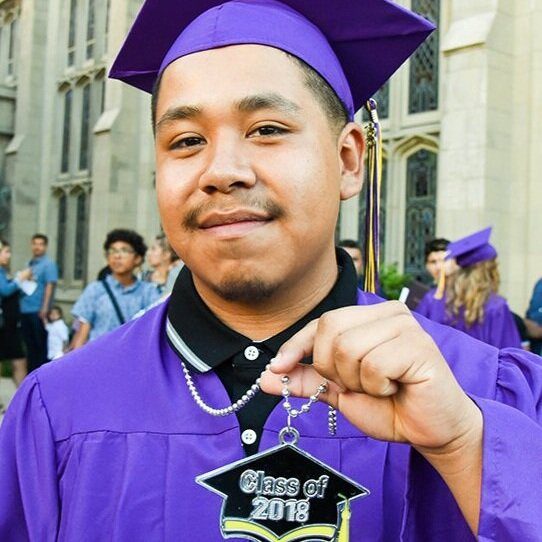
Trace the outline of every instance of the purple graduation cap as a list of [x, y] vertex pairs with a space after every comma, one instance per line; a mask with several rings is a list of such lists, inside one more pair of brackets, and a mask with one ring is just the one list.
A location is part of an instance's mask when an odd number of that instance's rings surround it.
[[281, 49], [303, 60], [326, 80], [342, 101], [352, 119], [355, 112], [379, 89], [435, 28], [431, 22], [387, 0], [282, 0], [232, 0], [225, 3], [219, 0], [146, 0], [139, 13], [111, 69], [110, 76], [150, 93], [158, 77], [169, 64], [179, 58], [197, 52], [231, 45], [246, 44], [259, 44]]
[[491, 260], [497, 258], [497, 251], [489, 242], [492, 231], [492, 226], [485, 229], [458, 240], [449, 244], [446, 258], [455, 258], [459, 266], [464, 268], [480, 262]]

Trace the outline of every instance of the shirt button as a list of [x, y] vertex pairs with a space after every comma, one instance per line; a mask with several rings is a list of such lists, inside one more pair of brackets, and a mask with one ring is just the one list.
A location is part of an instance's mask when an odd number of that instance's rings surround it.
[[252, 361], [256, 360], [259, 356], [260, 352], [257, 347], [253, 346], [248, 346], [244, 351], [245, 358], [248, 360]]
[[257, 436], [255, 431], [251, 429], [246, 429], [248, 430], [244, 430], [241, 436], [241, 439], [244, 444], [250, 445], [256, 442]]

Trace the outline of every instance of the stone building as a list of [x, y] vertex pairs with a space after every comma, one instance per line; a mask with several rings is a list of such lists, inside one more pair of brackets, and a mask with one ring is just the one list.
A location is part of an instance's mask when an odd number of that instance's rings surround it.
[[[542, 22], [542, 0], [400, 0], [403, 4], [439, 23], [439, 30], [378, 94], [385, 139], [383, 202], [383, 258], [416, 275], [422, 270], [424, 241], [435, 235], [454, 238], [491, 224], [495, 226], [494, 241], [499, 249], [504, 292], [517, 312], [523, 312], [532, 286], [542, 270], [542, 255], [535, 235], [542, 230], [542, 216], [536, 204], [542, 199], [542, 184], [536, 174], [542, 172], [542, 155], [536, 148], [542, 137], [542, 41], [537, 34]], [[149, 239], [160, 230], [154, 195], [153, 149], [148, 96], [106, 78], [107, 69], [143, 0], [0, 0], [0, 234], [11, 238], [16, 251], [15, 266], [23, 264], [30, 236], [38, 230], [50, 234], [50, 251], [61, 266], [58, 299], [69, 303], [103, 264], [101, 245], [107, 230], [120, 226], [135, 228]], [[341, 237], [362, 237], [363, 199], [344, 203], [339, 224]]]

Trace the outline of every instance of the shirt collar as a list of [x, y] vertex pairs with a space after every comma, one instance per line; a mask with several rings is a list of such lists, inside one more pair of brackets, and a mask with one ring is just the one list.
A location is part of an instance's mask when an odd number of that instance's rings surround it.
[[134, 282], [128, 286], [123, 286], [112, 274], [108, 274], [104, 279], [114, 288], [121, 291], [123, 293], [128, 293], [133, 291], [139, 287], [140, 283], [139, 278], [138, 280], [136, 276]]
[[[197, 292], [189, 269], [185, 266], [181, 271], [171, 294], [167, 315], [166, 332], [169, 344], [177, 354], [195, 370], [202, 373], [210, 371], [254, 343], [251, 339], [231, 329], [218, 319], [205, 304]], [[280, 346], [311, 321], [328, 311], [342, 307], [356, 304], [357, 295], [356, 274], [352, 261], [345, 251], [337, 249], [337, 261], [339, 272], [337, 281], [327, 296], [315, 307], [293, 325], [274, 336], [257, 344], [265, 347], [276, 355]]]

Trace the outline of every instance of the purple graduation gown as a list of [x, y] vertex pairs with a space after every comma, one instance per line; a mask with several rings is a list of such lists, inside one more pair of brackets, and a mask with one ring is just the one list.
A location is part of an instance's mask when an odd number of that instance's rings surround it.
[[461, 314], [456, 318], [452, 318], [447, 312], [445, 299], [434, 299], [435, 289], [431, 289], [422, 299], [415, 311], [429, 319], [439, 323], [451, 326], [480, 340], [501, 349], [510, 347], [521, 348], [521, 339], [512, 314], [505, 299], [497, 295], [490, 296], [484, 308], [484, 320], [482, 324], [478, 323], [468, 326]]
[[[165, 303], [140, 318], [29, 375], [15, 396], [0, 431], [0, 541], [71, 542], [172, 542], [221, 540], [219, 521], [222, 498], [193, 482], [196, 476], [244, 457], [236, 417], [214, 418], [197, 408], [187, 389], [178, 360], [166, 342], [164, 328], [166, 312]], [[539, 540], [542, 532], [542, 366], [538, 357], [513, 348], [500, 351], [449, 328], [421, 318], [424, 327], [436, 340], [459, 381], [484, 413], [483, 483], [479, 541]], [[301, 448], [370, 489], [372, 495], [352, 502], [351, 541], [465, 541], [473, 538], [448, 488], [433, 468], [407, 445], [382, 442], [367, 437], [339, 415], [337, 436], [331, 437], [327, 431], [327, 406], [318, 403], [309, 415], [296, 419]], [[212, 372], [194, 378], [201, 395], [212, 405], [229, 404], [228, 396], [217, 376]], [[277, 445], [277, 434], [286, 420], [280, 404], [265, 423], [260, 450]], [[359, 293], [359, 304], [376, 303], [377, 297]]]

